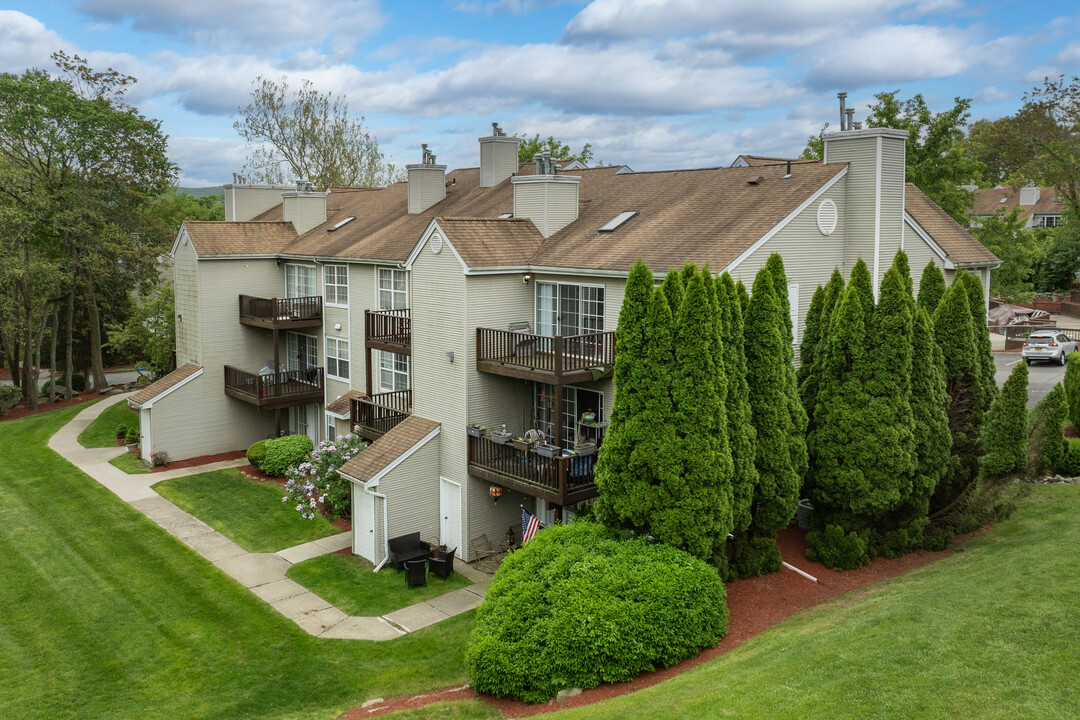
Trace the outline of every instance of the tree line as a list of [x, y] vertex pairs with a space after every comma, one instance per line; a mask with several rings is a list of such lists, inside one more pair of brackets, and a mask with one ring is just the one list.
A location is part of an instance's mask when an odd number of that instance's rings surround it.
[[948, 288], [940, 267], [927, 265], [916, 298], [907, 258], [901, 250], [884, 276], [876, 299], [868, 266], [859, 259], [846, 282], [839, 270], [815, 292], [807, 315], [797, 371], [786, 275], [781, 257], [773, 254], [755, 277], [751, 293], [725, 273], [718, 278], [689, 264], [655, 284], [652, 272], [639, 260], [630, 273], [616, 333], [615, 398], [611, 423], [597, 462], [596, 481], [600, 494], [593, 511], [602, 522], [676, 546], [714, 564], [725, 578], [747, 577], [780, 569], [776, 534], [792, 520], [801, 497], [813, 505], [808, 557], [841, 569], [859, 567], [878, 555], [896, 557], [920, 548], [940, 549], [954, 533], [975, 529], [1000, 507], [1002, 480], [1038, 471], [1061, 460], [1061, 421], [1031, 432], [1040, 438], [1030, 456], [1026, 412], [1026, 365], [1020, 364], [1002, 393], [996, 386], [981, 281], [961, 270]]

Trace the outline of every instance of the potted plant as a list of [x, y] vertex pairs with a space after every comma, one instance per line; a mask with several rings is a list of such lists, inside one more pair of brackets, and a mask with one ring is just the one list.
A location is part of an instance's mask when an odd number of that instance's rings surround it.
[[490, 439], [497, 444], [506, 444], [512, 440], [512, 434], [506, 431], [504, 426], [502, 431], [491, 431], [489, 434]]
[[538, 443], [536, 446], [536, 452], [543, 457], [553, 458], [560, 457], [562, 453], [562, 449], [556, 445], [545, 443]]
[[139, 431], [133, 427], [127, 428], [126, 437], [127, 442], [126, 447], [130, 452], [137, 453], [139, 448], [140, 436]]
[[522, 437], [511, 439], [511, 445], [522, 451], [528, 451], [532, 449], [535, 443], [530, 439]]
[[583, 424], [590, 425], [596, 422], [596, 413], [591, 410], [587, 410], [580, 416], [580, 422]]
[[487, 429], [485, 426], [477, 424], [469, 424], [467, 427], [467, 434], [472, 437], [484, 437], [487, 433]]
[[587, 456], [595, 454], [597, 450], [596, 443], [594, 442], [580, 442], [575, 445], [574, 451], [576, 456]]

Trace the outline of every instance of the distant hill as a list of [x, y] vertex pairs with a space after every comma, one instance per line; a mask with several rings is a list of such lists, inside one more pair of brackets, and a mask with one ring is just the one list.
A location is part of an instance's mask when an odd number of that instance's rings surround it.
[[196, 198], [215, 195], [222, 196], [223, 198], [224, 192], [222, 185], [209, 187], [193, 188], [177, 187], [177, 193], [185, 193]]

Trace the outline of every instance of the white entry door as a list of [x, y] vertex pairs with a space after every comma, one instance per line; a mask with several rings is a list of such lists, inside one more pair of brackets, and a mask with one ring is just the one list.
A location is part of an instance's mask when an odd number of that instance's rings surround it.
[[449, 549], [458, 548], [460, 557], [461, 547], [461, 485], [445, 478], [440, 478], [440, 543], [444, 545]]
[[353, 484], [353, 522], [354, 546], [356, 554], [373, 563], [375, 562], [375, 497], [358, 485]]

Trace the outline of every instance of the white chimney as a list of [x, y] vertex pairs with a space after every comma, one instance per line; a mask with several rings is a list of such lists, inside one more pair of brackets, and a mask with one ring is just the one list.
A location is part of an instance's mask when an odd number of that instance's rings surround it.
[[445, 184], [445, 176], [446, 166], [435, 164], [436, 156], [430, 152], [426, 143], [422, 147], [423, 156], [421, 164], [406, 165], [408, 181], [408, 213], [413, 214], [419, 214], [445, 198], [446, 191]]
[[515, 175], [518, 169], [518, 153], [519, 139], [515, 137], [508, 137], [497, 123], [492, 123], [493, 136], [478, 138], [481, 151], [481, 187], [494, 187], [506, 179]]
[[[530, 219], [546, 239], [577, 219], [579, 207], [579, 191], [580, 177], [553, 174], [525, 175], [513, 177], [512, 182], [514, 194], [514, 217]], [[545, 164], [545, 171], [554, 170]]]
[[298, 234], [302, 234], [326, 221], [326, 196], [328, 192], [319, 192], [311, 189], [312, 185], [309, 181], [297, 180], [296, 189], [281, 194], [283, 205], [283, 221], [292, 222]]
[[1023, 206], [1034, 206], [1040, 200], [1040, 188], [1029, 181], [1029, 183], [1020, 189], [1019, 205]]
[[245, 179], [234, 174], [234, 182], [225, 184], [224, 189], [225, 221], [247, 221], [272, 208], [282, 202], [282, 191], [292, 189], [290, 185], [260, 185], [246, 183]]

